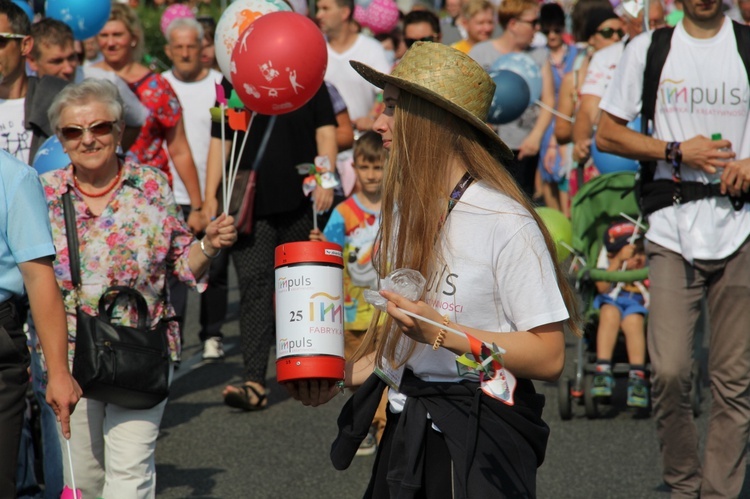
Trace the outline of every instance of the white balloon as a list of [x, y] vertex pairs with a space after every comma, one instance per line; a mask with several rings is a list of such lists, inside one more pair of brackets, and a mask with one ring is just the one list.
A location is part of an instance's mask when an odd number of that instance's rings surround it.
[[279, 11], [291, 11], [289, 5], [282, 0], [236, 0], [227, 7], [217, 23], [214, 42], [217, 62], [224, 76], [231, 82], [231, 57], [235, 46], [241, 34], [258, 18], [267, 13]]

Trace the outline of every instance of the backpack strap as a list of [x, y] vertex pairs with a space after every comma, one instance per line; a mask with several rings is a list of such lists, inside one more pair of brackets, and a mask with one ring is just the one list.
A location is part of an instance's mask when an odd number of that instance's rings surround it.
[[732, 20], [737, 45], [737, 49], [740, 56], [745, 67], [749, 82], [750, 82], [750, 26], [733, 21]]
[[[641, 133], [649, 136], [649, 130], [653, 130], [653, 125], [658, 88], [662, 70], [671, 47], [671, 39], [674, 31], [674, 27], [665, 27], [654, 30], [652, 34], [652, 40], [647, 52], [643, 81], [641, 116]], [[640, 176], [639, 182], [652, 182], [655, 173], [656, 167], [656, 161], [641, 161]]]

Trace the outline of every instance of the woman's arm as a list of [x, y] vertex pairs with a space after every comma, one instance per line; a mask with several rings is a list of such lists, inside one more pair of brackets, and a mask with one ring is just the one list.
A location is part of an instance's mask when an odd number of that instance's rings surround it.
[[[558, 322], [542, 325], [527, 331], [503, 332], [479, 330], [450, 322], [448, 326], [471, 335], [479, 340], [490, 344], [494, 343], [505, 349], [507, 353], [503, 356], [506, 368], [517, 377], [549, 381], [555, 381], [563, 371], [565, 348], [563, 322]], [[397, 294], [381, 290], [381, 295], [388, 299], [387, 311], [394, 319], [404, 333], [415, 341], [433, 345], [439, 334], [439, 328], [425, 322], [418, 321], [398, 310], [400, 308], [427, 318], [439, 323], [443, 323], [443, 317], [424, 301], [413, 302]], [[471, 352], [469, 341], [464, 337], [448, 332], [445, 336], [442, 346], [459, 355]]]
[[[336, 383], [326, 380], [310, 379], [312, 380], [299, 380], [285, 383], [288, 393], [295, 399], [303, 403], [303, 405], [315, 407], [326, 403], [343, 391], [343, 387]], [[345, 366], [345, 373], [344, 386], [349, 387], [356, 387], [362, 385], [369, 376], [373, 373], [374, 363], [376, 352], [371, 352], [355, 362], [347, 362]]]
[[[551, 67], [548, 60], [541, 69], [542, 81], [542, 90], [540, 100], [547, 107], [541, 107], [536, 121], [532, 129], [519, 147], [519, 151], [518, 158], [521, 159], [538, 154], [544, 154], [544, 151], [540, 151], [540, 145], [544, 134], [552, 119], [552, 112], [548, 109], [553, 109], [555, 105], [554, 85]], [[533, 102], [532, 105], [538, 105]]]
[[[561, 114], [572, 118], [574, 114], [573, 82], [572, 73], [568, 73], [563, 77], [560, 88], [557, 107], [557, 111]], [[571, 141], [573, 124], [570, 120], [558, 119], [555, 122], [554, 135], [559, 145], [565, 145]]]
[[[318, 156], [324, 156], [328, 157], [331, 167], [331, 171], [335, 172], [336, 158], [338, 149], [336, 143], [336, 127], [332, 125], [325, 125], [317, 128], [315, 132], [315, 137]], [[325, 189], [320, 186], [316, 186], [313, 196], [315, 203], [315, 209], [318, 213], [327, 211], [332, 207], [334, 195], [333, 188]]]
[[219, 252], [226, 248], [231, 247], [237, 239], [237, 233], [233, 217], [222, 214], [219, 217], [209, 223], [205, 230], [205, 235], [201, 240], [196, 243], [191, 245], [188, 254], [188, 264], [195, 279], [200, 279], [208, 269], [211, 261], [218, 256]]

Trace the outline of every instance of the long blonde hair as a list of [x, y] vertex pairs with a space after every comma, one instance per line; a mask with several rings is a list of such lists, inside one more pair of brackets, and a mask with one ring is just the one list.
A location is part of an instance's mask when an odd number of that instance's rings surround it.
[[[534, 218], [540, 228], [553, 260], [558, 284], [570, 315], [567, 324], [572, 332], [579, 334], [579, 317], [574, 294], [556, 260], [555, 247], [549, 233], [528, 199], [502, 164], [487, 148], [481, 135], [472, 125], [451, 113], [411, 93], [401, 90], [394, 113], [393, 140], [383, 187], [381, 226], [379, 233], [379, 249], [374, 258], [374, 264], [381, 278], [393, 269], [406, 268], [417, 270], [426, 277], [443, 259], [437, 242], [447, 208], [451, 166], [454, 159], [460, 161], [473, 177], [504, 193], [522, 205]], [[358, 358], [376, 347], [378, 363], [382, 357], [395, 365], [398, 343], [403, 334], [392, 326], [394, 321], [390, 316], [381, 322], [381, 312], [376, 312], [362, 347], [354, 357]], [[400, 360], [404, 361], [414, 351], [413, 341], [411, 347]]]

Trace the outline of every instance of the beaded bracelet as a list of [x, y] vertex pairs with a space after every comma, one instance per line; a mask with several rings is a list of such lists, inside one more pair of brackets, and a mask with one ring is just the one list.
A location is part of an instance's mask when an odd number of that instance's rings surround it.
[[[447, 334], [447, 333], [444, 329], [440, 329], [438, 335], [433, 344], [432, 349], [436, 350], [441, 347]], [[450, 322], [447, 314], [443, 316], [443, 325], [447, 326]]]
[[668, 143], [665, 149], [665, 159], [667, 163], [671, 164], [673, 171], [673, 180], [679, 182], [681, 177], [680, 176], [679, 168], [680, 168], [682, 160], [682, 152], [680, 148], [681, 143], [677, 141], [673, 141]]

